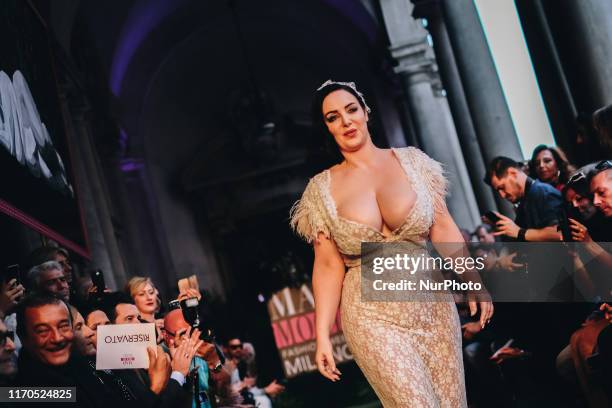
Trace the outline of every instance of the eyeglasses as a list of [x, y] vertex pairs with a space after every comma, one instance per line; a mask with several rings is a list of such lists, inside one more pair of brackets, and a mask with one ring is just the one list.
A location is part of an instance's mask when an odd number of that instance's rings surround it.
[[600, 171], [602, 171], [607, 170], [612, 168], [612, 160], [604, 160], [600, 162], [595, 166], [595, 170]]
[[5, 347], [8, 339], [10, 338], [13, 342], [14, 340], [14, 332], [10, 331], [6, 331], [4, 332], [0, 332], [0, 347]]
[[235, 344], [233, 345], [229, 345], [229, 348], [232, 349], [240, 349], [244, 346], [241, 344]]

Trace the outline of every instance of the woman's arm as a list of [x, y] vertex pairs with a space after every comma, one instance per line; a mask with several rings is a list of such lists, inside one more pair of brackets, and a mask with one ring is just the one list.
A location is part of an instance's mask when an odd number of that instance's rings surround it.
[[[444, 257], [469, 257], [470, 254], [466, 244], [458, 228], [445, 205], [441, 207], [436, 212], [433, 225], [430, 230], [430, 238], [437, 251]], [[470, 300], [468, 303], [472, 317], [475, 314], [479, 305], [481, 310], [480, 319], [480, 323], [482, 327], [489, 321], [493, 314], [493, 304], [487, 300], [479, 300], [481, 301]], [[464, 279], [469, 277], [473, 281], [481, 282], [477, 271], [471, 272], [466, 272], [460, 276]]]
[[315, 303], [316, 335], [317, 344], [316, 363], [321, 374], [333, 381], [339, 380], [339, 373], [334, 362], [330, 338], [330, 331], [335, 319], [340, 301], [345, 272], [345, 266], [341, 256], [334, 242], [323, 234], [319, 232], [318, 237], [313, 243], [315, 255], [312, 280]]

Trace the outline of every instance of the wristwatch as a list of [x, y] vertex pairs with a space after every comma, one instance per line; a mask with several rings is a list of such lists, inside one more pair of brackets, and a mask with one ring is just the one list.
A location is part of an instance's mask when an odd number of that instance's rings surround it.
[[520, 228], [517, 236], [517, 240], [520, 242], [525, 242], [526, 240], [526, 234], [527, 230], [522, 228]]

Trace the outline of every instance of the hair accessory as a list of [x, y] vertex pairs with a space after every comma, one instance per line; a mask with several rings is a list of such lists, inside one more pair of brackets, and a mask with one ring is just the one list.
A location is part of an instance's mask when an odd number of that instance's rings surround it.
[[325, 81], [322, 85], [317, 88], [317, 91], [319, 91], [327, 86], [335, 84], [342, 85], [349, 87], [356, 93], [363, 104], [367, 113], [371, 113], [371, 110], [365, 101], [365, 99], [362, 93], [358, 91], [354, 82], [340, 82], [329, 79], [329, 80]]

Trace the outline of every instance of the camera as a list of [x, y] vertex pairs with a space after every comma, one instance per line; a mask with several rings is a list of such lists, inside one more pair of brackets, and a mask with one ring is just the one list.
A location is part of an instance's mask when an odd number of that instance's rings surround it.
[[214, 343], [214, 333], [212, 328], [205, 326], [201, 321], [200, 317], [199, 308], [200, 304], [197, 298], [189, 298], [183, 300], [179, 302], [183, 317], [185, 321], [189, 323], [192, 328], [196, 328], [200, 330], [200, 339], [206, 342], [210, 343]]

